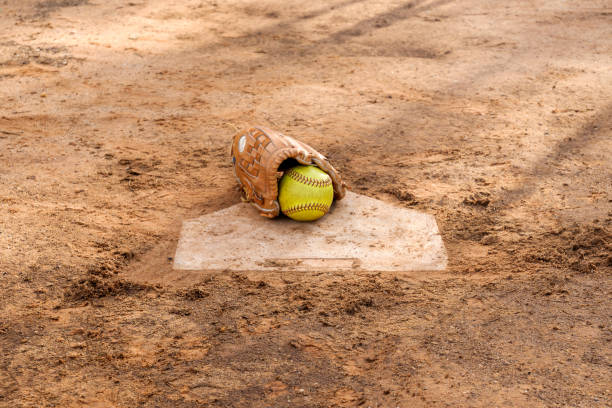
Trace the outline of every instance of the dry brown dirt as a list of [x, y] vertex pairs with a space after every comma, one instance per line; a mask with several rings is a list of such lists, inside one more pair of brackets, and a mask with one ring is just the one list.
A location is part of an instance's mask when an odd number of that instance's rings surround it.
[[[612, 407], [612, 279], [612, 7], [609, 0], [488, 1], [484, 0], [311, 0], [132, 0], [0, 0], [0, 407]], [[355, 192], [436, 215], [451, 261], [445, 273], [377, 274], [366, 273], [196, 274], [184, 276], [170, 269], [181, 221], [239, 202], [229, 158], [229, 142], [236, 129], [259, 123], [304, 140], [328, 155]]]

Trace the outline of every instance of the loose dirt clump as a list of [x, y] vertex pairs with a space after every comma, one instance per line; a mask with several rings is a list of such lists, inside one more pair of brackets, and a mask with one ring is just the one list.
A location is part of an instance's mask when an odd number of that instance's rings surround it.
[[113, 296], [130, 295], [141, 291], [153, 289], [149, 286], [145, 285], [123, 280], [106, 280], [93, 277], [82, 279], [70, 286], [65, 292], [64, 297], [67, 300], [73, 301], [97, 299], [109, 296]]
[[463, 201], [463, 203], [470, 206], [476, 206], [487, 207], [490, 203], [490, 194], [486, 192], [478, 192], [466, 197]]
[[202, 289], [198, 288], [191, 288], [191, 289], [180, 291], [178, 292], [181, 297], [187, 300], [192, 301], [196, 301], [204, 298], [210, 295], [209, 294], [209, 293]]
[[397, 187], [392, 187], [383, 191], [396, 197], [400, 201], [404, 203], [409, 206], [418, 204], [418, 202], [415, 196], [404, 188]]
[[27, 65], [31, 63], [55, 67], [65, 67], [70, 61], [74, 59], [66, 47], [60, 46], [41, 46], [35, 47], [28, 45], [20, 44], [13, 41], [0, 43], [0, 67], [15, 67]]

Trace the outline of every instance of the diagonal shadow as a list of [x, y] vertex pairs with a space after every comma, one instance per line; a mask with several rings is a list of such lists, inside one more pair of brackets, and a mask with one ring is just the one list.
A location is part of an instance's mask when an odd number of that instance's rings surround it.
[[589, 145], [609, 136], [606, 130], [612, 128], [612, 104], [609, 104], [575, 132], [573, 136], [560, 141], [557, 143], [552, 152], [547, 158], [533, 164], [527, 171], [523, 172], [523, 181], [520, 186], [514, 189], [508, 190], [501, 196], [500, 207], [507, 207], [516, 202], [526, 198], [532, 195], [536, 189], [538, 181], [549, 177], [554, 174], [555, 168], [555, 164], [571, 157]]
[[390, 26], [413, 16], [420, 12], [427, 11], [431, 9], [445, 5], [455, 0], [437, 0], [425, 5], [419, 6], [425, 1], [410, 1], [390, 10], [367, 19], [361, 21], [349, 28], [345, 29], [333, 34], [321, 42], [330, 42], [341, 43], [352, 37], [361, 36], [370, 32]]
[[295, 18], [284, 21], [282, 24], [291, 24], [303, 20], [319, 17], [335, 10], [349, 6], [357, 3], [361, 3], [365, 0], [346, 0], [337, 4], [333, 4], [327, 7], [321, 8], [317, 10], [312, 11]]
[[257, 29], [247, 33], [241, 37], [248, 37], [254, 35], [259, 35], [278, 34], [280, 29], [287, 29], [302, 21], [317, 18], [342, 8], [348, 7], [355, 4], [364, 2], [366, 0], [347, 0], [324, 7], [293, 17], [281, 20], [271, 26], [261, 29]]
[[[235, 46], [240, 47], [259, 46], [263, 48], [257, 52], [268, 55], [262, 58], [267, 59], [269, 55], [294, 57], [297, 54], [301, 56], [313, 54], [321, 55], [323, 45], [340, 45], [349, 41], [353, 38], [393, 25], [414, 16], [418, 13], [448, 4], [454, 0], [437, 0], [425, 5], [426, 0], [414, 0], [360, 21], [349, 28], [340, 31], [320, 40], [305, 44], [302, 39], [298, 42], [292, 40], [293, 28], [295, 24], [306, 19], [318, 17], [340, 8], [363, 2], [363, 0], [348, 0], [341, 3], [324, 8], [296, 17], [281, 21], [267, 28], [252, 30], [238, 37], [232, 38], [225, 38], [222, 42], [210, 44], [197, 50], [204, 53], [210, 53], [222, 48]], [[438, 54], [429, 50], [408, 48], [401, 51], [399, 56], [422, 58], [436, 58]], [[370, 56], [373, 52], [378, 56], [390, 56], [388, 50], [366, 50], [359, 51]], [[347, 52], [345, 50], [334, 50], [335, 54]], [[354, 49], [350, 53], [355, 54]]]

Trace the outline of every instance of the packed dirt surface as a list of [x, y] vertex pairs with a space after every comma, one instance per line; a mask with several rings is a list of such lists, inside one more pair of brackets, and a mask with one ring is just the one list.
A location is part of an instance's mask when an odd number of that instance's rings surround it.
[[[609, 0], [408, 0], [226, 0], [0, 0], [0, 407], [612, 407], [612, 7]], [[240, 202], [229, 155], [230, 139], [237, 130], [257, 123], [301, 139], [327, 155], [355, 192], [435, 215], [449, 255], [449, 266], [445, 272], [386, 274], [355, 272], [182, 274], [171, 267], [181, 222]]]

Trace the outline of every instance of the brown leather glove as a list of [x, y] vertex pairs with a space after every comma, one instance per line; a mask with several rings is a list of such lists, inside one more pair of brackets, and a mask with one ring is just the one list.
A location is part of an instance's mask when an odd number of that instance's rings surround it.
[[278, 182], [288, 168], [283, 168], [290, 162], [283, 164], [288, 159], [295, 159], [299, 164], [308, 165], [316, 165], [324, 171], [331, 177], [334, 189], [334, 199], [339, 200], [345, 196], [345, 185], [340, 176], [325, 157], [309, 146], [292, 138], [275, 131], [261, 127], [254, 127], [234, 135], [231, 151], [235, 174], [244, 194], [245, 199], [250, 202], [259, 210], [261, 215], [271, 218], [276, 217], [281, 210], [277, 200], [278, 194]]

